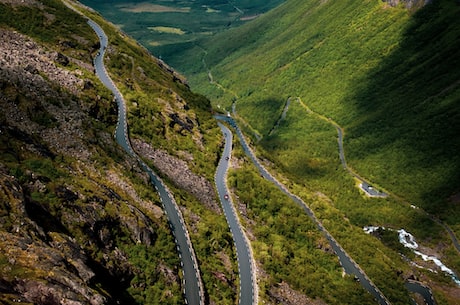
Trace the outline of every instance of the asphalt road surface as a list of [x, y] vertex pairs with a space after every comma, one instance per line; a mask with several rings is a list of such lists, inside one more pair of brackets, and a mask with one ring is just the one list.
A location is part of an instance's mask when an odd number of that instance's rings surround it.
[[293, 194], [282, 184], [266, 170], [258, 160], [248, 145], [241, 131], [236, 124], [236, 123], [231, 117], [225, 116], [216, 116], [216, 118], [227, 122], [233, 127], [234, 127], [242, 145], [244, 150], [253, 162], [263, 177], [274, 184], [282, 191], [303, 208], [303, 209], [315, 223], [317, 227], [325, 236], [338, 257], [342, 266], [347, 274], [352, 274], [358, 279], [360, 283], [368, 292], [372, 294], [379, 304], [384, 305], [389, 305], [390, 303], [382, 293], [372, 282], [363, 271], [345, 251], [316, 217], [313, 212], [301, 198]]
[[235, 244], [239, 269], [240, 285], [239, 305], [253, 305], [257, 304], [257, 286], [255, 273], [254, 262], [250, 248], [250, 244], [245, 235], [234, 207], [226, 182], [226, 175], [231, 157], [232, 145], [232, 134], [230, 130], [222, 124], [218, 123], [225, 137], [225, 144], [223, 153], [219, 162], [215, 176], [215, 181], [221, 203]]
[[114, 95], [118, 105], [118, 121], [115, 133], [115, 137], [117, 141], [127, 152], [138, 160], [141, 166], [149, 175], [152, 183], [155, 187], [160, 197], [172, 231], [180, 258], [183, 272], [183, 280], [185, 300], [187, 304], [196, 305], [204, 304], [204, 298], [203, 287], [196, 258], [192, 246], [189, 235], [184, 223], [182, 215], [177, 206], [176, 202], [167, 188], [161, 180], [135, 153], [132, 148], [129, 141], [125, 102], [121, 94], [109, 76], [104, 65], [104, 54], [107, 47], [108, 41], [107, 37], [101, 27], [92, 20], [88, 20], [88, 23], [100, 38], [100, 49], [97, 55], [94, 59], [94, 65], [97, 75], [101, 81]]

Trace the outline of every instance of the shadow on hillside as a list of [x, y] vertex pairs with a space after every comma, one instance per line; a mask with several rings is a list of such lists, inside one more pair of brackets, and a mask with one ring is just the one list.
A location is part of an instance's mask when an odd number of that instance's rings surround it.
[[[255, 129], [265, 137], [271, 130], [278, 120], [283, 110], [284, 106], [286, 102], [283, 98], [279, 97], [268, 97], [264, 99], [255, 99], [250, 101], [252, 102], [247, 102], [239, 104], [237, 102], [236, 110], [238, 114], [245, 118], [249, 122], [251, 122], [251, 127]], [[248, 94], [249, 97], [252, 93], [252, 92]]]
[[[411, 172], [414, 169], [424, 169], [419, 172], [420, 181], [414, 181], [415, 184], [422, 182], [427, 185], [421, 199], [425, 209], [439, 215], [439, 210], [444, 208], [445, 199], [460, 191], [460, 3], [453, 3], [452, 1], [434, 1], [413, 15], [412, 22], [405, 33], [398, 49], [386, 58], [366, 79], [363, 79], [357, 93], [350, 98], [356, 103], [359, 116], [367, 118], [359, 126], [349, 128], [346, 140], [350, 155], [356, 159], [368, 158], [383, 151], [385, 156], [390, 156], [392, 160], [402, 160], [401, 165], [408, 165], [406, 172], [400, 168], [401, 173]], [[431, 180], [420, 174], [428, 172], [434, 176]], [[393, 190], [403, 196], [404, 187]], [[384, 186], [389, 184], [388, 181], [378, 181]], [[396, 187], [401, 182], [393, 181]], [[365, 170], [372, 174], [372, 169]]]

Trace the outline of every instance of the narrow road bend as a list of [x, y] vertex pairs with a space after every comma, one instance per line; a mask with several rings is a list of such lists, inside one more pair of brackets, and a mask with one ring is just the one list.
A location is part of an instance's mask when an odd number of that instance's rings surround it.
[[304, 210], [309, 217], [313, 220], [317, 227], [325, 236], [338, 257], [341, 264], [347, 274], [353, 274], [367, 291], [373, 295], [377, 302], [381, 305], [389, 305], [390, 303], [380, 290], [378, 289], [359, 266], [346, 252], [316, 217], [314, 213], [302, 199], [292, 193], [281, 183], [267, 171], [259, 161], [247, 143], [241, 131], [234, 120], [230, 117], [226, 116], [215, 116], [219, 120], [225, 121], [228, 123], [235, 129], [244, 151], [248, 155], [263, 177], [274, 184], [282, 191], [286, 194]]
[[[301, 106], [306, 109], [307, 113], [315, 115], [321, 119], [328, 122], [334, 126], [337, 130], [338, 136], [339, 154], [342, 165], [351, 175], [359, 180], [364, 184], [370, 184], [370, 182], [365, 179], [351, 169], [348, 165], [345, 158], [343, 143], [343, 136], [344, 132], [343, 128], [331, 119], [324, 116], [314, 111], [310, 108], [297, 96], [297, 99]], [[426, 215], [445, 229], [449, 235], [456, 250], [460, 253], [460, 243], [455, 234], [449, 226], [438, 218], [422, 209], [420, 207], [416, 207], [419, 209]], [[376, 197], [385, 197], [389, 195], [384, 192], [373, 189], [370, 194]], [[394, 197], [398, 197], [395, 194], [390, 194]], [[405, 201], [404, 199], [400, 198], [400, 200]], [[365, 191], [369, 193], [369, 189]]]
[[232, 144], [232, 132], [225, 126], [218, 122], [225, 139], [225, 146], [215, 174], [215, 181], [218, 193], [230, 230], [232, 234], [236, 250], [239, 270], [240, 286], [239, 301], [239, 305], [254, 305], [258, 304], [258, 290], [256, 278], [256, 269], [249, 241], [244, 232], [236, 211], [226, 183], [226, 175], [231, 158]]
[[100, 49], [97, 55], [94, 59], [94, 65], [96, 74], [104, 85], [113, 93], [118, 105], [118, 121], [114, 136], [119, 144], [129, 154], [137, 159], [140, 165], [148, 174], [159, 195], [169, 222], [171, 230], [175, 238], [176, 245], [181, 261], [183, 276], [184, 295], [186, 304], [201, 305], [205, 303], [204, 290], [196, 257], [193, 249], [192, 244], [181, 213], [172, 195], [167, 187], [148, 165], [139, 158], [132, 148], [129, 140], [126, 116], [126, 107], [123, 97], [109, 76], [105, 68], [103, 60], [108, 41], [106, 34], [99, 25], [88, 18], [88, 23], [98, 36], [100, 40]]

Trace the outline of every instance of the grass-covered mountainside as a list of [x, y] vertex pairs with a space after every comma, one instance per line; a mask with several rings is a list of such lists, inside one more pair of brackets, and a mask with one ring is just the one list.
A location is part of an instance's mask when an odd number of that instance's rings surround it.
[[[261, 17], [245, 25], [200, 42], [195, 48], [178, 53], [168, 62], [188, 75], [192, 87], [207, 95], [212, 101], [215, 108], [221, 107], [231, 112], [231, 103], [236, 102], [236, 115], [246, 127], [248, 135], [259, 134], [254, 140], [260, 155], [271, 162], [273, 169], [283, 173], [284, 177], [305, 193], [316, 194], [326, 199], [322, 206], [314, 206], [326, 225], [365, 268], [375, 268], [365, 262], [371, 254], [355, 247], [357, 235], [343, 228], [345, 220], [358, 227], [372, 224], [409, 230], [424, 244], [437, 250], [437, 256], [447, 261], [450, 267], [460, 273], [460, 258], [444, 228], [431, 220], [417, 206], [445, 222], [460, 236], [460, 153], [460, 5], [458, 1], [435, 0], [423, 6], [423, 1], [402, 1], [396, 6], [380, 1], [310, 1], [290, 0]], [[344, 129], [344, 147], [348, 165], [357, 173], [390, 194], [387, 199], [369, 199], [360, 194], [351, 175], [343, 170], [339, 160], [336, 129], [332, 122], [339, 124]], [[285, 118], [277, 124], [289, 97], [291, 102]], [[450, 289], [438, 288], [444, 293]]]
[[[416, 12], [376, 1], [289, 1], [274, 11], [182, 54], [175, 58], [174, 65], [192, 76], [191, 86], [208, 94], [215, 106], [228, 109], [235, 100], [238, 117], [250, 135], [254, 130], [263, 135], [256, 149], [267, 167], [296, 194], [308, 203], [325, 226], [393, 304], [408, 304], [413, 296], [403, 287], [406, 279], [415, 277], [432, 288], [438, 304], [456, 304], [460, 291], [447, 275], [401, 246], [394, 231], [381, 231], [369, 236], [360, 227], [372, 224], [397, 229], [403, 227], [414, 234], [425, 252], [437, 256], [459, 274], [460, 259], [444, 229], [424, 213], [408, 204], [417, 204], [446, 221], [458, 233], [457, 198], [446, 199], [456, 193], [458, 158], [454, 151], [458, 141], [455, 112], [458, 107], [458, 20], [458, 5], [448, 1], [434, 2]], [[83, 17], [64, 6], [60, 0], [0, 0], [0, 204], [0, 303], [59, 304], [184, 304], [179, 257], [158, 197], [141, 168], [113, 140], [118, 111], [112, 96], [93, 74], [92, 59], [99, 49], [98, 39]], [[71, 2], [103, 27], [110, 39], [105, 61], [109, 73], [127, 101], [129, 132], [134, 150], [165, 179], [182, 211], [198, 259], [207, 304], [237, 304], [239, 283], [237, 263], [232, 237], [216, 198], [213, 180], [223, 138], [211, 114], [211, 104], [205, 97], [191, 92], [185, 79], [98, 15]], [[330, 245], [300, 207], [259, 175], [236, 141], [228, 180], [239, 216], [250, 241], [256, 261], [260, 304], [376, 304], [374, 300], [353, 277], [345, 274]], [[333, 119], [345, 129], [345, 152], [352, 169], [393, 194], [389, 198], [368, 199], [355, 186], [356, 182], [340, 165]], [[437, 192], [438, 176], [447, 181], [445, 191]], [[281, 114], [289, 96], [291, 100], [285, 116]], [[439, 194], [430, 202], [423, 194]], [[209, 84], [210, 75], [217, 83]]]
[[[237, 97], [237, 113], [266, 138], [262, 144], [268, 149], [281, 139], [279, 135], [267, 137], [282, 111], [288, 97], [298, 97], [312, 109], [338, 122], [346, 131], [345, 143], [346, 153], [350, 165], [360, 173], [394, 193], [442, 217], [449, 217], [454, 206], [458, 204], [459, 161], [460, 129], [459, 110], [460, 104], [459, 33], [460, 22], [458, 16], [460, 8], [458, 2], [437, 0], [419, 9], [407, 9], [401, 4], [397, 7], [378, 1], [353, 2], [349, 1], [289, 1], [270, 13], [244, 26], [203, 42], [200, 46], [206, 53], [193, 49], [194, 59], [180, 53], [171, 63], [189, 75], [193, 84], [202, 88], [215, 103], [230, 109], [231, 102]], [[208, 71], [203, 70], [202, 57], [213, 77], [225, 90], [208, 83]]]

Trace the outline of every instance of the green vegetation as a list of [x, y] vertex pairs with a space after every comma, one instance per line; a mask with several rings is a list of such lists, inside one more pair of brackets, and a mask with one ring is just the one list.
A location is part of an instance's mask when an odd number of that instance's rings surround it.
[[[447, 244], [440, 251], [448, 266], [459, 271], [457, 255], [444, 229], [419, 210], [411, 208], [410, 203], [418, 206], [446, 222], [460, 236], [458, 201], [460, 164], [459, 154], [460, 73], [459, 6], [451, 1], [438, 0], [417, 10], [389, 6], [386, 2], [372, 1], [300, 1], [292, 0], [247, 24], [198, 43], [196, 48], [176, 53], [169, 62], [189, 76], [192, 87], [212, 98], [213, 105], [230, 110], [232, 102], [236, 101], [237, 120], [250, 125], [246, 133], [253, 129], [263, 136], [260, 141], [253, 137], [259, 156], [269, 161], [273, 171], [282, 174], [284, 180], [297, 187], [297, 193], [318, 194], [327, 198], [331, 206], [313, 204], [312, 208], [318, 213], [324, 224], [367, 272], [377, 284], [385, 286], [384, 274], [373, 273], [367, 257], [374, 257], [374, 250], [363, 246], [362, 231], [344, 228], [343, 219], [349, 220], [349, 225], [360, 227], [371, 224], [410, 230], [422, 244], [435, 248], [438, 243]], [[347, 161], [353, 170], [392, 195], [386, 199], [369, 199], [359, 192], [356, 181], [341, 167], [338, 153], [337, 132], [333, 126], [313, 115], [298, 102], [292, 102], [286, 117], [273, 132], [269, 134], [282, 112], [285, 102], [289, 97], [298, 98], [316, 112], [334, 120], [344, 128], [344, 145]], [[392, 299], [392, 289], [382, 289]], [[215, 82], [209, 84], [209, 71]], [[399, 250], [385, 240], [390, 249]], [[427, 277], [436, 278], [435, 274], [427, 273]], [[447, 281], [441, 285], [453, 285]]]
[[[242, 167], [231, 172], [229, 182], [239, 203], [246, 207], [247, 220], [245, 225], [254, 237], [252, 244], [256, 258], [262, 266], [264, 276], [260, 280], [261, 297], [265, 299], [278, 283], [287, 282], [294, 289], [314, 299], [319, 298], [329, 304], [372, 304], [376, 301], [350, 276], [344, 276], [337, 258], [328, 243], [302, 209], [288, 197], [280, 192], [272, 183], [260, 177], [251, 163], [246, 159], [239, 163]], [[303, 188], [293, 185], [293, 187], [315, 211], [325, 225], [331, 229], [339, 241], [352, 248], [350, 253], [390, 300], [394, 304], [405, 304], [409, 302], [402, 286], [402, 279], [397, 277], [397, 270], [406, 269], [398, 254], [387, 250], [378, 240], [363, 234], [361, 230], [352, 226], [325, 196], [313, 196]], [[357, 249], [351, 245], [363, 245]], [[372, 256], [367, 255], [372, 250]]]
[[[220, 104], [230, 110], [231, 96], [214, 85], [208, 83], [208, 72], [203, 70], [202, 57], [218, 83], [238, 97], [236, 107], [238, 114], [263, 135], [267, 134], [281, 113], [284, 102], [289, 96], [299, 97], [314, 110], [335, 120], [345, 128], [345, 149], [348, 162], [357, 172], [401, 197], [434, 213], [447, 220], [455, 227], [458, 216], [448, 198], [458, 192], [459, 171], [458, 102], [459, 98], [458, 39], [458, 6], [448, 1], [436, 1], [413, 13], [401, 7], [393, 8], [378, 1], [352, 2], [290, 1], [251, 23], [202, 42], [199, 49], [177, 54], [170, 62], [190, 76], [191, 84], [214, 99], [214, 105]], [[323, 141], [317, 136], [310, 141]], [[299, 133], [304, 127], [291, 133]]]
[[[183, 300], [180, 288], [180, 283], [174, 281], [174, 278], [162, 277], [159, 276], [159, 270], [164, 269], [172, 274], [177, 273], [178, 258], [175, 254], [174, 242], [171, 237], [168, 228], [156, 231], [158, 235], [156, 243], [152, 246], [124, 244], [122, 248], [129, 256], [131, 262], [136, 266], [135, 275], [131, 281], [128, 291], [133, 297], [137, 304], [182, 304]], [[168, 265], [164, 264], [162, 258], [166, 253], [170, 255]], [[166, 251], [165, 254], [160, 252]]]

